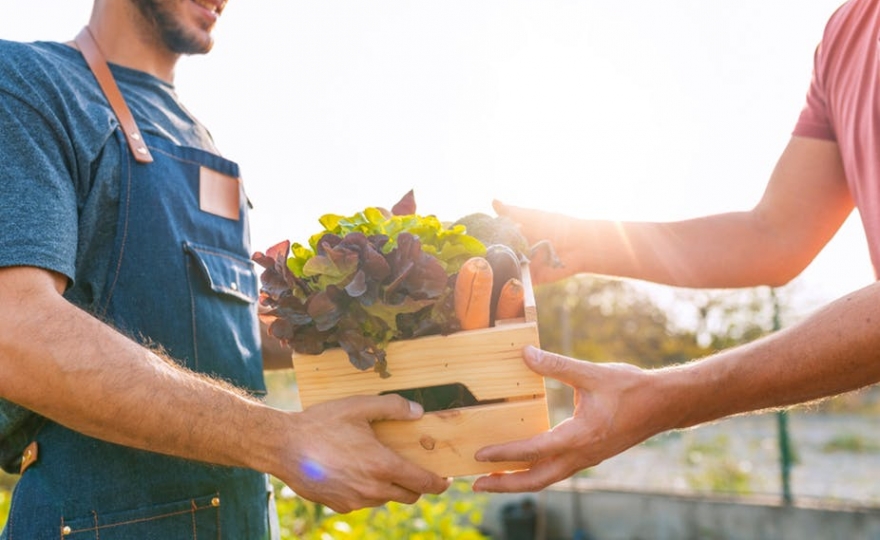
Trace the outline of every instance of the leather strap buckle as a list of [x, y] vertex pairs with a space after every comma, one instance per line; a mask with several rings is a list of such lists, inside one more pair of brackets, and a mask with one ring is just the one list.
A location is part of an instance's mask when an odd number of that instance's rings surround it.
[[38, 458], [38, 445], [36, 441], [32, 441], [23, 451], [22, 458], [20, 469], [20, 474], [23, 474], [27, 468], [28, 468], [36, 462]]
[[121, 125], [130, 149], [135, 160], [140, 163], [151, 163], [153, 159], [144, 141], [140, 131], [111, 73], [104, 56], [94, 39], [87, 25], [80, 32], [75, 39], [76, 44], [83, 55]]

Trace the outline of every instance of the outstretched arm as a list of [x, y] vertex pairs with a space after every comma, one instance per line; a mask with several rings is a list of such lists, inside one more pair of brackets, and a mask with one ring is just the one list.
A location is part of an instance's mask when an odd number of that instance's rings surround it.
[[496, 212], [517, 222], [531, 243], [549, 238], [565, 267], [554, 268], [538, 255], [530, 266], [535, 283], [548, 282], [582, 272], [634, 278], [677, 286], [719, 288], [785, 284], [801, 272], [835, 234], [853, 208], [836, 142], [793, 136], [779, 159], [760, 202], [749, 211], [733, 212], [668, 223], [589, 220], [496, 203]]
[[593, 364], [530, 348], [523, 354], [529, 366], [540, 374], [557, 379], [575, 388], [575, 414], [548, 432], [530, 439], [482, 449], [477, 455], [477, 459], [491, 461], [529, 461], [532, 465], [528, 471], [482, 477], [475, 482], [474, 489], [481, 491], [535, 491], [570, 476], [579, 470], [594, 466], [660, 432], [689, 427], [736, 414], [792, 405], [842, 393], [880, 382], [880, 284], [874, 284], [834, 302], [799, 324], [756, 341], [688, 364], [655, 370], [643, 370], [629, 364]]
[[[732, 415], [809, 401], [866, 386], [880, 380], [880, 333], [875, 325], [880, 315], [880, 285], [873, 285], [838, 300], [799, 325], [746, 345], [728, 350], [705, 359], [652, 372], [627, 364], [590, 364], [535, 349], [527, 350], [524, 357], [533, 370], [571, 385], [575, 391], [575, 414], [548, 432], [531, 439], [482, 449], [477, 458], [488, 460], [527, 460], [534, 465], [527, 471], [480, 478], [474, 489], [492, 491], [536, 490], [599, 463], [662, 431], [689, 427]], [[628, 223], [582, 220], [499, 204], [497, 211], [521, 223], [529, 240], [551, 239], [566, 266], [556, 270], [538, 260], [530, 266], [536, 282], [549, 281], [580, 272], [622, 276], [687, 287], [729, 287], [783, 284], [801, 272], [835, 233], [853, 207], [836, 143], [794, 136], [780, 158], [760, 202], [751, 211], [729, 213], [670, 223]]]
[[184, 369], [133, 342], [61, 297], [65, 278], [33, 267], [9, 267], [0, 271], [0, 395], [72, 429], [103, 440], [180, 457], [225, 465], [247, 467], [274, 475], [304, 496], [343, 512], [365, 506], [375, 506], [391, 500], [412, 503], [423, 493], [442, 493], [448, 482], [406, 461], [376, 440], [369, 422], [381, 419], [416, 419], [422, 409], [397, 396], [355, 398], [328, 403], [301, 413], [276, 410], [252, 399], [232, 387]]

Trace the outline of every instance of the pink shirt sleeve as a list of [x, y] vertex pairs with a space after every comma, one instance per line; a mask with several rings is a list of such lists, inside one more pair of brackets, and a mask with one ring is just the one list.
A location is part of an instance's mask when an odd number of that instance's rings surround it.
[[813, 72], [805, 103], [792, 133], [792, 135], [837, 141], [828, 113], [825, 90], [822, 79], [823, 67], [823, 58], [820, 44], [815, 50]]

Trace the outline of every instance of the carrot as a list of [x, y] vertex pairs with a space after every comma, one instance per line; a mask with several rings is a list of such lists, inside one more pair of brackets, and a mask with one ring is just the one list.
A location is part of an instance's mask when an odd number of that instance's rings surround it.
[[484, 257], [477, 256], [469, 259], [460, 267], [456, 280], [453, 299], [456, 316], [463, 330], [470, 330], [484, 328], [488, 328], [490, 324], [491, 299], [493, 282], [493, 275], [491, 266]]
[[522, 282], [516, 278], [510, 278], [504, 284], [501, 289], [496, 306], [495, 313], [496, 320], [510, 319], [524, 316], [524, 287]]
[[522, 265], [519, 257], [513, 249], [506, 245], [502, 244], [492, 244], [486, 247], [486, 253], [484, 256], [492, 268], [493, 272], [493, 286], [490, 317], [490, 324], [494, 323], [497, 317], [495, 312], [502, 287], [511, 278], [521, 279]]

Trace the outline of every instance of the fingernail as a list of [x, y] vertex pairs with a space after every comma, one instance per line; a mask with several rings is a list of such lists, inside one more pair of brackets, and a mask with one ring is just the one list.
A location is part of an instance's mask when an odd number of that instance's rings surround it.
[[423, 407], [418, 403], [413, 401], [409, 401], [410, 412], [414, 416], [421, 416], [424, 412]]

